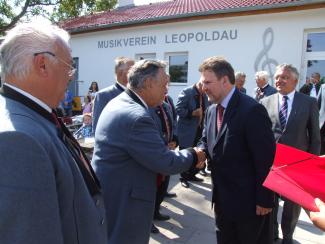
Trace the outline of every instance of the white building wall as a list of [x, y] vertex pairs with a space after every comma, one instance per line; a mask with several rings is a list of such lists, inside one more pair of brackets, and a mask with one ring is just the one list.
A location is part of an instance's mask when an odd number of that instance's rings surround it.
[[[251, 95], [256, 84], [254, 78], [256, 63], [258, 70], [262, 70], [262, 64], [265, 60], [269, 65], [265, 65], [264, 69], [273, 72], [276, 64], [267, 62], [272, 60], [279, 64], [284, 62], [293, 64], [302, 72], [301, 83], [304, 79], [304, 56], [306, 43], [304, 32], [318, 28], [325, 32], [325, 9], [291, 12], [215, 19], [146, 26], [73, 35], [71, 41], [73, 57], [79, 57], [79, 78], [80, 82], [79, 91], [80, 95], [86, 94], [90, 83], [94, 80], [98, 81], [100, 89], [112, 84], [114, 80], [114, 58], [118, 56], [127, 56], [133, 58], [139, 53], [156, 53], [156, 59], [165, 59], [165, 53], [174, 52], [188, 52], [188, 84], [176, 84], [170, 86], [170, 93], [175, 100], [179, 92], [187, 86], [196, 82], [199, 78], [198, 66], [206, 58], [214, 55], [223, 56], [231, 63], [236, 71], [242, 71], [247, 74], [245, 86], [249, 95]], [[219, 40], [201, 41], [179, 42], [170, 43], [173, 34], [177, 35], [201, 32], [211, 36], [213, 31], [225, 32], [237, 31], [237, 38], [233, 40]], [[155, 44], [149, 45], [124, 45], [115, 47], [99, 48], [97, 42], [123, 39], [148, 36], [157, 38]], [[268, 28], [273, 32], [273, 43], [271, 43], [271, 33], [267, 34], [263, 43], [263, 35]]]

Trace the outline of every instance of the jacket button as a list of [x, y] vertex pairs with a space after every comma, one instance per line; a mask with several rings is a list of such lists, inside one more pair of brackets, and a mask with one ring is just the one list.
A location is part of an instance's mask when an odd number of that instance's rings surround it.
[[97, 205], [95, 206], [99, 206], [100, 204], [100, 200], [97, 199], [95, 204]]
[[101, 221], [101, 225], [105, 224], [104, 223], [104, 217]]

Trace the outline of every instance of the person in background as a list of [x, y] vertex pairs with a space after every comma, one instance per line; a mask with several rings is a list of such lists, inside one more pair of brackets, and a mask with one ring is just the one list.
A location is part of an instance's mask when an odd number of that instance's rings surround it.
[[320, 75], [318, 72], [314, 72], [316, 73], [313, 73], [310, 79], [310, 82], [305, 84], [300, 88], [300, 92], [310, 96], [313, 97], [317, 98], [319, 90], [320, 90], [321, 84], [320, 79]]
[[[176, 104], [176, 112], [178, 116], [177, 121], [177, 133], [179, 145], [179, 148], [182, 149], [195, 146], [201, 137], [202, 133], [205, 116], [205, 112], [208, 106], [208, 98], [204, 93], [202, 89], [202, 83], [199, 81], [193, 85], [188, 87], [181, 91], [178, 97], [178, 100]], [[182, 186], [189, 189], [189, 185], [188, 181], [201, 182], [204, 180], [196, 176], [199, 171], [197, 168], [193, 167], [184, 172], [181, 173], [180, 181]], [[205, 171], [201, 173], [206, 175]]]
[[274, 204], [274, 193], [262, 185], [272, 165], [275, 154], [275, 142], [271, 127], [272, 125], [265, 108], [251, 97], [247, 96], [235, 88], [235, 80], [233, 67], [224, 58], [214, 56], [207, 59], [200, 65], [201, 78], [203, 85], [203, 90], [213, 104], [208, 108], [202, 137], [198, 147], [204, 150], [211, 159], [211, 176], [213, 184], [213, 194], [212, 199], [215, 213], [217, 244], [273, 244], [272, 208]]
[[128, 71], [133, 64], [134, 64], [134, 60], [131, 59], [126, 57], [117, 57], [115, 60], [115, 84], [114, 84], [99, 91], [96, 95], [93, 104], [94, 102], [93, 113], [93, 133], [95, 134], [96, 129], [98, 120], [102, 111], [108, 102], [123, 92], [126, 88], [128, 80], [127, 79], [127, 75]]
[[[173, 118], [173, 112], [171, 107], [169, 103], [165, 102], [168, 95], [166, 94], [164, 102], [156, 107], [150, 109], [151, 114], [159, 129], [161, 136], [165, 143], [167, 147], [171, 150], [175, 150], [177, 145], [175, 132], [175, 122]], [[169, 193], [167, 191], [169, 183], [170, 177], [169, 175], [157, 174], [157, 188], [155, 204], [154, 217], [153, 215], [154, 220], [166, 221], [171, 218], [167, 215], [161, 214], [160, 211], [160, 206], [163, 201], [164, 197], [167, 196], [174, 197]], [[151, 233], [159, 233], [159, 229], [153, 224], [152, 225]]]
[[72, 115], [72, 109], [73, 97], [71, 91], [67, 88], [65, 92], [63, 102], [62, 100], [61, 106], [64, 112], [64, 116], [67, 117], [71, 117]]
[[[278, 92], [259, 101], [266, 109], [272, 122], [272, 129], [276, 142], [296, 148], [300, 150], [308, 152], [312, 154], [319, 155], [320, 151], [319, 113], [316, 99], [307, 95], [295, 91], [299, 78], [299, 74], [296, 68], [289, 64], [280, 64], [276, 69], [274, 77], [275, 81], [275, 85]], [[297, 204], [287, 199], [283, 198], [284, 202], [281, 221], [281, 226], [283, 237], [282, 244], [294, 244], [293, 235], [302, 208]], [[278, 240], [278, 224], [277, 220], [278, 206], [278, 199], [276, 199], [276, 205], [273, 212], [274, 216], [274, 238]]]
[[69, 45], [69, 34], [57, 26], [41, 22], [19, 24], [8, 32], [0, 47], [0, 61], [4, 83], [0, 93], [0, 188], [1, 196], [0, 213], [0, 243], [5, 244], [17, 243], [32, 244], [40, 243], [53, 244], [69, 244], [73, 243], [86, 244], [94, 243], [99, 244], [108, 244], [104, 203], [99, 182], [90, 165], [89, 161], [77, 142], [58, 118], [54, 110], [63, 99], [69, 81], [73, 78], [75, 70], [72, 64], [71, 49]]
[[110, 101], [104, 109], [99, 119], [96, 130], [93, 163], [95, 171], [102, 183], [107, 217], [108, 243], [121, 244], [127, 243], [138, 244], [148, 243], [154, 211], [155, 198], [157, 187], [157, 173], [164, 175], [176, 174], [193, 166], [202, 167], [205, 157], [204, 152], [195, 148], [181, 150], [177, 151], [169, 150], [161, 136], [160, 132], [149, 110], [163, 103], [167, 90], [168, 79], [165, 69], [165, 65], [162, 61], [142, 60], [133, 65], [128, 74], [128, 89], [116, 98]]
[[91, 96], [92, 99], [94, 99], [96, 95], [96, 94], [99, 90], [98, 84], [97, 81], [93, 81], [90, 86], [88, 91], [88, 95]]
[[93, 136], [92, 129], [92, 118], [91, 113], [84, 113], [83, 116], [83, 125], [73, 134], [76, 139], [88, 137], [92, 137]]
[[259, 102], [262, 98], [269, 96], [273, 94], [277, 93], [277, 90], [268, 83], [269, 81], [269, 75], [267, 71], [257, 71], [255, 75], [255, 79], [257, 86], [254, 90], [255, 92], [255, 100]]
[[84, 97], [84, 103], [82, 107], [83, 111], [82, 113], [84, 114], [87, 113], [92, 113], [92, 106], [93, 108], [92, 97], [89, 95], [88, 95]]
[[240, 71], [235, 73], [235, 85], [238, 90], [243, 93], [246, 94], [246, 89], [244, 87], [245, 82], [246, 78], [246, 74], [244, 72], [240, 72]]

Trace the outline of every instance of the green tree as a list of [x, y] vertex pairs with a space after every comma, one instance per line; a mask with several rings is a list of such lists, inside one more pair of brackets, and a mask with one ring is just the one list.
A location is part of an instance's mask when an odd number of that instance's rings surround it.
[[108, 10], [113, 8], [116, 4], [118, 0], [0, 0], [0, 35], [3, 35], [5, 31], [13, 27], [17, 23], [24, 20], [24, 21], [29, 20], [34, 16], [42, 16], [49, 19], [53, 22], [61, 21], [66, 19], [94, 13], [95, 12]]

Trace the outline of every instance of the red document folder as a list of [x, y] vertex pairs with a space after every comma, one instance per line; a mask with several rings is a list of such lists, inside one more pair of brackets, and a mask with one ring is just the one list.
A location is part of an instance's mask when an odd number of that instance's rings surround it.
[[263, 185], [275, 192], [287, 198], [309, 210], [314, 211], [319, 211], [313, 200], [317, 197], [324, 201], [325, 201], [325, 158], [321, 157], [281, 144], [277, 144], [276, 155], [272, 168]]

